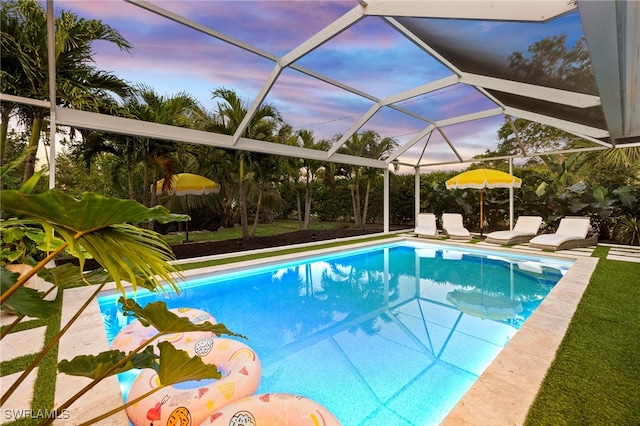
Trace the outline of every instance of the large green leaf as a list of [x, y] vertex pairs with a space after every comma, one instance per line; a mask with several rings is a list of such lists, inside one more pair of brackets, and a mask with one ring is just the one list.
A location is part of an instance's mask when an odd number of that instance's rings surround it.
[[227, 329], [225, 325], [220, 323], [212, 324], [208, 321], [201, 324], [194, 324], [187, 318], [179, 316], [167, 309], [165, 302], [161, 301], [154, 302], [147, 304], [143, 309], [138, 303], [131, 299], [120, 297], [119, 301], [126, 316], [134, 316], [145, 326], [152, 326], [161, 333], [165, 334], [172, 333], [198, 331], [207, 331], [215, 333], [217, 336], [226, 335], [231, 335], [247, 339], [246, 337], [232, 332]]
[[28, 228], [25, 232], [25, 236], [35, 242], [39, 250], [46, 253], [53, 251], [65, 243], [62, 239], [55, 237], [51, 228], [48, 233], [41, 229], [33, 228]]
[[218, 379], [222, 377], [215, 364], [205, 364], [199, 356], [190, 357], [186, 351], [177, 349], [169, 342], [160, 342], [158, 346], [160, 350], [160, 354], [159, 365], [155, 365], [161, 385], [167, 386], [182, 382], [193, 380]]
[[22, 186], [21, 185], [20, 191], [26, 194], [30, 194], [34, 191], [36, 186], [40, 179], [44, 174], [46, 170], [42, 169], [32, 175]]
[[157, 233], [131, 225], [115, 225], [80, 237], [77, 241], [89, 254], [109, 272], [115, 282], [122, 291], [122, 280], [132, 283], [134, 292], [139, 284], [144, 283], [145, 288], [156, 290], [163, 289], [163, 282], [170, 283], [175, 291], [180, 291], [175, 282], [179, 275], [180, 267], [169, 262], [175, 259], [170, 249]]
[[[30, 149], [22, 152], [19, 157], [15, 159], [11, 162], [4, 164], [0, 169], [0, 176], [3, 177], [5, 176], [12, 170], [23, 166], [25, 161], [29, 154]], [[20, 191], [27, 194], [32, 193], [40, 179], [44, 174], [47, 170], [44, 168], [34, 173], [21, 187]], [[5, 35], [3, 32], [3, 36]]]
[[16, 190], [8, 190], [0, 192], [0, 204], [5, 212], [21, 216], [32, 217], [61, 226], [71, 231], [78, 232], [93, 231], [113, 225], [124, 223], [136, 223], [154, 220], [163, 223], [180, 220], [189, 220], [187, 215], [172, 215], [166, 208], [159, 206], [148, 208], [134, 200], [124, 200], [113, 198], [108, 198], [98, 194], [86, 193], [79, 199], [74, 198], [60, 191], [54, 189], [38, 194], [28, 195]]
[[636, 198], [633, 193], [633, 189], [628, 186], [623, 186], [615, 189], [613, 193], [617, 195], [621, 202], [627, 207], [631, 207], [636, 203]]
[[606, 199], [608, 193], [607, 189], [601, 186], [596, 186], [598, 187], [593, 188], [593, 195], [596, 200], [600, 203], [604, 203]]
[[87, 284], [91, 285], [96, 284], [101, 284], [109, 280], [109, 276], [104, 269], [96, 269], [86, 273], [78, 266], [71, 263], [65, 263], [65, 264], [51, 268], [44, 268], [38, 271], [38, 276], [55, 285], [60, 286], [71, 286], [79, 284]]
[[132, 369], [153, 368], [158, 357], [154, 352], [154, 346], [147, 346], [144, 351], [138, 353], [130, 356], [121, 351], [113, 350], [100, 353], [97, 355], [81, 355], [74, 357], [71, 361], [65, 360], [61, 360], [58, 364], [58, 370], [63, 373], [70, 375], [88, 377], [92, 379], [98, 379], [112, 375], [121, 373]]
[[[1, 308], [9, 312], [19, 315], [25, 315], [37, 318], [47, 318], [59, 311], [53, 301], [46, 301], [42, 299], [43, 294], [33, 289], [24, 287], [20, 287], [2, 304]], [[21, 274], [10, 272], [4, 268], [0, 268], [0, 283], [2, 294], [9, 290], [18, 279]]]
[[582, 182], [578, 182], [566, 188], [566, 190], [572, 192], [576, 193], [580, 193], [585, 191], [587, 187], [585, 183], [581, 181]]
[[12, 243], [19, 240], [23, 238], [25, 231], [25, 229], [21, 227], [3, 227], [1, 236], [2, 242], [6, 244], [8, 243]]
[[549, 185], [545, 182], [543, 182], [537, 187], [535, 192], [538, 197], [539, 195], [539, 197], [544, 195], [548, 186]]
[[27, 226], [23, 223], [18, 223], [13, 220], [14, 226], [5, 226], [6, 222], [11, 222], [6, 220], [0, 221], [0, 227], [2, 239], [2, 255], [1, 259], [3, 262], [16, 263], [27, 263], [31, 264], [33, 260], [31, 256], [38, 248], [29, 242], [29, 238], [26, 238], [30, 232], [37, 232], [38, 228]]
[[569, 210], [573, 213], [577, 213], [583, 210], [590, 205], [587, 203], [582, 202], [579, 200], [573, 200], [569, 206]]
[[[90, 256], [97, 260], [110, 274], [121, 292], [124, 286], [123, 281], [128, 281], [136, 288], [141, 282], [147, 288], [154, 289], [163, 288], [162, 283], [167, 282], [177, 291], [176, 279], [180, 277], [180, 267], [169, 262], [174, 259], [171, 249], [157, 233], [131, 225], [129, 222], [138, 222], [146, 220], [156, 220], [163, 222], [188, 218], [187, 216], [172, 215], [163, 207], [159, 206], [149, 209], [135, 201], [108, 198], [95, 194], [85, 193], [81, 199], [76, 199], [56, 190], [50, 190], [41, 194], [26, 195], [18, 191], [0, 191], [0, 201], [5, 212], [37, 220], [48, 235], [60, 237], [68, 244], [67, 251], [79, 259], [81, 267], [86, 257]], [[48, 243], [49, 248], [55, 246]]]

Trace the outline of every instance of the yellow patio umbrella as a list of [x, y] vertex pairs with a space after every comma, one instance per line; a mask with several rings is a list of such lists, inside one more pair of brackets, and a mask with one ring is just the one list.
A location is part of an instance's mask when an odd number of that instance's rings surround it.
[[523, 310], [522, 304], [505, 296], [486, 294], [482, 291], [476, 290], [457, 290], [448, 293], [446, 299], [461, 311], [467, 314], [484, 319], [505, 320], [513, 318]]
[[471, 188], [480, 190], [480, 235], [482, 235], [483, 227], [483, 190], [486, 188], [490, 189], [499, 188], [520, 188], [522, 180], [519, 178], [498, 170], [488, 169], [473, 169], [459, 174], [446, 181], [446, 188], [450, 190], [453, 189], [466, 189]]
[[[159, 180], [156, 185], [156, 192], [174, 196], [205, 195], [220, 192], [220, 185], [214, 181], [203, 176], [189, 173], [181, 173], [172, 175], [170, 185], [165, 185], [165, 179]], [[189, 229], [188, 222], [185, 223], [186, 231], [186, 241], [189, 242]]]
[[156, 190], [158, 193], [163, 192], [168, 195], [204, 195], [212, 193], [219, 193], [220, 189], [220, 185], [214, 181], [203, 176], [189, 173], [181, 173], [172, 175], [170, 184], [165, 189], [165, 179], [159, 180], [156, 185]]

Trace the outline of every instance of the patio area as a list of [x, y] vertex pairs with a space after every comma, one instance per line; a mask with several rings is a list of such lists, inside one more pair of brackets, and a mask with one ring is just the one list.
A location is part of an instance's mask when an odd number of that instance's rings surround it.
[[[530, 318], [445, 419], [444, 424], [522, 424], [561, 341], [598, 261], [597, 257], [591, 257], [593, 248], [569, 250], [545, 255], [575, 258], [575, 263]], [[107, 341], [98, 304], [94, 301], [61, 341], [57, 359], [70, 359], [77, 355], [108, 350]], [[77, 425], [122, 403], [117, 380], [112, 378], [102, 382], [73, 405], [56, 424]], [[45, 326], [10, 334], [3, 343], [3, 359], [12, 359], [39, 351], [44, 344]], [[3, 408], [3, 412], [31, 408], [36, 369]], [[85, 287], [66, 290], [64, 294], [62, 324], [65, 324], [87, 298], [92, 289]], [[56, 389], [56, 407], [88, 383], [88, 379], [58, 374]], [[610, 248], [607, 259], [640, 262], [640, 248], [628, 246], [606, 246]], [[201, 269], [185, 271], [187, 276], [261, 264], [261, 259]], [[479, 242], [473, 246], [503, 251], [531, 253], [532, 249], [523, 245], [507, 249]], [[123, 411], [98, 424], [105, 425], [123, 425], [128, 421]], [[19, 373], [2, 377], [1, 386], [5, 390]], [[353, 238], [353, 248], [376, 243], [357, 242], [359, 238]], [[463, 246], [468, 243], [456, 243], [442, 241], [435, 244]], [[292, 256], [276, 256], [272, 260], [284, 260]], [[311, 249], [320, 243], [309, 243], [304, 248]], [[319, 249], [317, 253], [329, 252], [336, 249]], [[2, 325], [9, 320], [3, 313]], [[1, 423], [7, 423], [8, 419], [4, 415]], [[397, 237], [403, 239], [412, 237]]]

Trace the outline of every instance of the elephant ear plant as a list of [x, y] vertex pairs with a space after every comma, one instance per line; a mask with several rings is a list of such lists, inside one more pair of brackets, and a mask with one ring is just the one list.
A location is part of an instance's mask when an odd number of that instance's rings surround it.
[[[189, 219], [183, 215], [173, 215], [163, 206], [148, 208], [135, 201], [109, 198], [86, 192], [79, 200], [54, 189], [38, 194], [29, 194], [30, 185], [26, 185], [20, 190], [0, 190], [0, 205], [3, 211], [0, 225], [3, 241], [3, 250], [1, 276], [1, 306], [18, 316], [15, 322], [2, 330], [2, 339], [25, 315], [42, 318], [58, 313], [60, 304], [44, 300], [44, 293], [25, 287], [25, 283], [35, 274], [62, 288], [80, 284], [95, 286], [95, 290], [82, 307], [51, 341], [47, 342], [35, 360], [11, 387], [3, 390], [1, 401], [2, 405], [43, 358], [46, 353], [55, 348], [60, 338], [79, 317], [82, 312], [96, 297], [106, 283], [113, 281], [123, 296], [120, 300], [125, 313], [158, 330], [158, 334], [129, 353], [111, 350], [98, 354], [81, 355], [70, 361], [64, 360], [58, 364], [59, 370], [67, 374], [87, 376], [92, 382], [56, 409], [60, 412], [65, 409], [104, 378], [134, 368], [153, 368], [157, 371], [167, 371], [161, 365], [180, 365], [185, 368], [171, 368], [170, 374], [160, 376], [162, 387], [183, 381], [221, 377], [216, 365], [204, 365], [199, 357], [190, 358], [185, 352], [160, 342], [156, 351], [150, 344], [159, 337], [166, 334], [189, 331], [210, 331], [218, 335], [236, 335], [221, 324], [194, 324], [168, 310], [163, 302], [152, 303], [143, 308], [126, 298], [125, 285], [129, 282], [134, 291], [140, 287], [159, 292], [167, 292], [165, 285], [178, 293], [178, 282], [182, 277], [179, 268], [170, 262], [174, 257], [170, 249], [157, 233], [133, 225], [154, 220], [162, 223]], [[19, 252], [21, 242], [28, 245], [32, 255], [21, 260], [33, 262], [32, 269], [24, 275], [10, 272], [3, 267], [12, 260], [5, 254]], [[78, 257], [80, 266], [67, 264], [51, 268], [45, 267], [62, 254]], [[94, 258], [103, 268], [88, 274], [82, 272], [86, 258]], [[88, 422], [94, 422], [124, 408], [123, 406]], [[4, 245], [11, 245], [18, 250], [4, 250]], [[50, 424], [55, 419], [45, 419], [41, 424]]]

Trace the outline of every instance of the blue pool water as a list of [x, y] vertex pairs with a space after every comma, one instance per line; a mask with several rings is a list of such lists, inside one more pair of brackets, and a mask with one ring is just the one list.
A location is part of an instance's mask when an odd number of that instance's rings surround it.
[[[142, 305], [162, 298], [169, 308], [190, 307], [207, 311], [232, 331], [248, 336], [246, 343], [257, 352], [263, 367], [262, 378], [258, 392], [281, 392], [302, 394], [323, 404], [346, 425], [438, 425], [531, 314], [570, 266], [572, 262], [516, 256], [508, 257], [502, 253], [474, 250], [463, 252], [428, 244], [408, 242], [382, 245], [236, 272], [188, 280], [180, 295], [161, 296], [139, 292], [135, 299]], [[116, 302], [120, 294], [106, 294], [98, 297], [109, 341], [131, 318], [122, 315]]]

